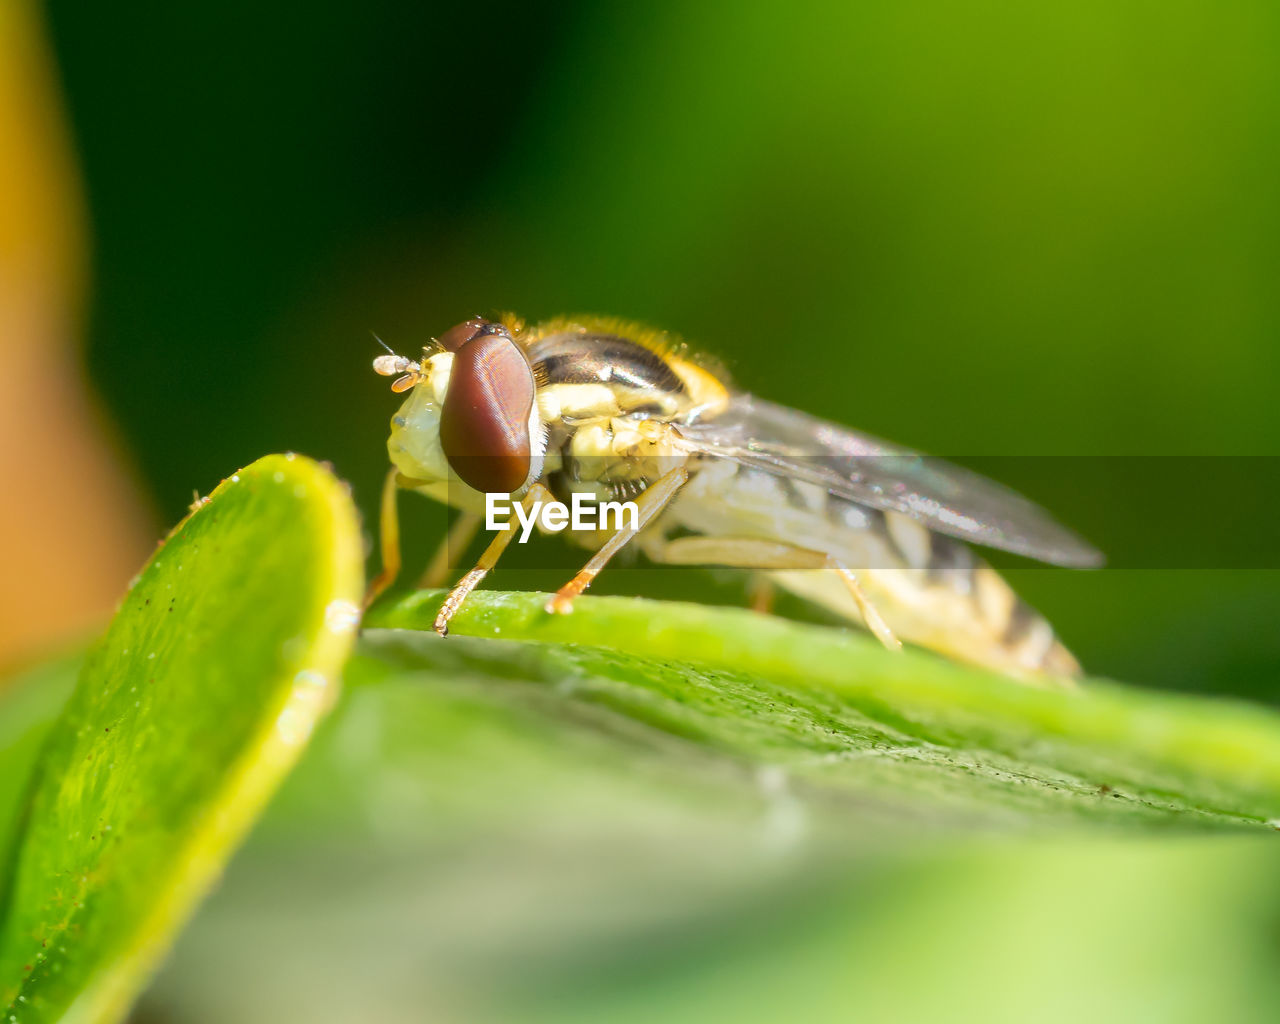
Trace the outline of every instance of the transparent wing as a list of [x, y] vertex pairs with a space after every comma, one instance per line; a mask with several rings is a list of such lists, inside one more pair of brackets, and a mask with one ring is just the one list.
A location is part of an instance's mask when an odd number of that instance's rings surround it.
[[934, 531], [1053, 564], [1082, 568], [1102, 565], [1103, 557], [1097, 550], [1052, 519], [1045, 511], [1010, 489], [957, 466], [748, 395], [737, 395], [727, 411], [707, 421], [680, 425], [678, 431], [692, 453], [730, 459], [744, 465], [824, 487], [832, 495], [860, 505], [902, 513], [916, 519]]

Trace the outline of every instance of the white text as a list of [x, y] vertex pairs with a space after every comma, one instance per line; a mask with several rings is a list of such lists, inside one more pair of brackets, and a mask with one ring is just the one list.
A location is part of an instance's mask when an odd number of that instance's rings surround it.
[[573, 493], [570, 506], [558, 501], [535, 501], [527, 505], [501, 493], [486, 493], [486, 529], [493, 531], [509, 529], [512, 525], [512, 512], [521, 531], [517, 541], [525, 543], [536, 525], [546, 532], [560, 532], [567, 527], [575, 531], [638, 529], [638, 508], [635, 502], [598, 502], [587, 494]]

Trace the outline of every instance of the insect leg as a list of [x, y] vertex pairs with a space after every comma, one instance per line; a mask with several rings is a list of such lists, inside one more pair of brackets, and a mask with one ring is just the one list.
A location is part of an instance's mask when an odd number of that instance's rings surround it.
[[[434, 621], [433, 628], [442, 636], [448, 636], [448, 623], [466, 598], [496, 564], [502, 554], [520, 528], [519, 520], [513, 516], [503, 530], [496, 535], [482, 554], [476, 566], [467, 573], [452, 589], [443, 603]], [[552, 497], [542, 484], [534, 483], [520, 503], [528, 510], [536, 501], [544, 501]]]
[[648, 555], [656, 561], [672, 564], [709, 564], [761, 569], [831, 569], [838, 574], [855, 602], [867, 628], [887, 649], [901, 649], [901, 643], [863, 592], [855, 574], [837, 559], [827, 553], [776, 542], [747, 538], [723, 537], [681, 537], [647, 549]]
[[418, 582], [419, 589], [437, 589], [444, 586], [453, 575], [458, 558], [467, 548], [478, 531], [482, 518], [476, 513], [463, 511], [450, 527]]
[[833, 557], [828, 556], [827, 565], [838, 573], [853, 598], [868, 629], [885, 647], [891, 650], [901, 650], [902, 644], [875, 607], [866, 597], [854, 573]]
[[613, 534], [590, 559], [584, 567], [547, 602], [546, 608], [548, 612], [565, 614], [571, 611], [573, 600], [587, 589], [609, 560], [668, 505], [688, 479], [687, 468], [680, 466], [662, 475], [636, 499], [637, 514], [634, 526], [623, 527]]
[[765, 614], [771, 612], [776, 598], [777, 589], [775, 584], [771, 578], [762, 573], [753, 573], [749, 581], [747, 590], [748, 606], [751, 610]]
[[380, 536], [381, 570], [370, 583], [365, 594], [364, 605], [366, 609], [393, 584], [398, 576], [401, 566], [400, 537], [397, 502], [398, 472], [394, 467], [387, 473], [382, 490], [380, 513]]

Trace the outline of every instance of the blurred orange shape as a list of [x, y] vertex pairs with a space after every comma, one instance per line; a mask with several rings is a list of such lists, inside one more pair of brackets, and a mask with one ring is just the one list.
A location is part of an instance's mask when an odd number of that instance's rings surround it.
[[0, 666], [84, 632], [104, 618], [145, 556], [153, 533], [147, 512], [86, 381], [80, 353], [87, 259], [85, 219], [79, 181], [42, 28], [34, 3], [0, 3]]

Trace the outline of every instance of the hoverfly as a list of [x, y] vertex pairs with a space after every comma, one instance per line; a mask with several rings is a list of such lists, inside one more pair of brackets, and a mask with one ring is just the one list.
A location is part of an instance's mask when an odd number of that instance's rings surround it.
[[[572, 539], [595, 551], [581, 571], [549, 599], [547, 611], [565, 613], [613, 556], [630, 542], [656, 563], [742, 567], [766, 574], [774, 582], [868, 629], [890, 648], [904, 640], [1021, 678], [1074, 676], [1079, 666], [1042, 617], [1018, 599], [1006, 582], [968, 547], [967, 541], [1066, 566], [1100, 565], [1099, 553], [1018, 494], [975, 474], [732, 389], [718, 371], [660, 333], [611, 319], [584, 317], [527, 325], [512, 315], [470, 319], [448, 330], [415, 361], [391, 353], [373, 361], [377, 373], [397, 377], [391, 388], [409, 395], [392, 420], [388, 449], [392, 464], [382, 499], [382, 571], [370, 586], [370, 603], [393, 582], [400, 568], [397, 490], [416, 490], [463, 510], [423, 583], [439, 586], [448, 573], [449, 552], [461, 550], [478, 529], [486, 494], [499, 492], [525, 504], [587, 492], [598, 498], [634, 497], [636, 520], [610, 534], [570, 531]], [[494, 566], [517, 530], [512, 519], [450, 591], [433, 625], [442, 634], [466, 597]]]

